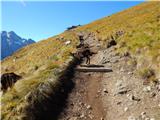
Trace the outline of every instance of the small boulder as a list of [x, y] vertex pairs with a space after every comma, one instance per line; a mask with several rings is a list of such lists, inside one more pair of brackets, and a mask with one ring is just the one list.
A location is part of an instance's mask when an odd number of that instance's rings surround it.
[[91, 109], [91, 106], [89, 105], [88, 104], [86, 108], [88, 109]]
[[160, 90], [160, 85], [156, 85], [158, 86], [156, 87], [159, 92]]
[[123, 102], [119, 101], [121, 102], [117, 102], [117, 105], [119, 105]]
[[65, 45], [69, 45], [71, 42], [72, 41], [67, 41], [66, 40]]
[[150, 118], [148, 117], [146, 117], [145, 120], [150, 120]]
[[150, 118], [150, 120], [155, 120], [155, 118]]
[[102, 116], [100, 120], [104, 120], [104, 118]]
[[131, 97], [132, 100], [139, 102], [141, 99], [137, 97], [136, 98], [133, 94]]
[[103, 91], [104, 93], [108, 93], [107, 89], [104, 88]]
[[23, 77], [12, 72], [10, 73], [5, 73], [1, 75], [1, 89], [4, 93], [8, 88], [11, 88], [16, 82], [22, 78]]
[[104, 59], [103, 61], [102, 59], [102, 64], [105, 64], [111, 62], [108, 60]]
[[146, 92], [150, 92], [151, 90], [151, 86], [147, 86], [143, 88], [143, 91]]
[[128, 119], [129, 120], [135, 120], [137, 119], [133, 116], [129, 116]]
[[144, 119], [146, 119], [147, 115], [146, 116], [146, 112], [142, 112], [141, 114], [141, 118]]
[[141, 115], [142, 117], [142, 115], [146, 115], [146, 112], [142, 112]]
[[80, 118], [84, 118], [85, 116], [86, 115], [82, 114], [81, 113]]
[[150, 95], [150, 98], [154, 98], [156, 95], [155, 91], [154, 93], [153, 91]]
[[134, 73], [132, 72], [128, 72], [128, 75], [132, 75]]
[[126, 94], [129, 90], [127, 86], [121, 81], [118, 81], [116, 84], [116, 94]]
[[124, 109], [125, 112], [129, 110], [128, 109], [130, 108], [126, 107]]

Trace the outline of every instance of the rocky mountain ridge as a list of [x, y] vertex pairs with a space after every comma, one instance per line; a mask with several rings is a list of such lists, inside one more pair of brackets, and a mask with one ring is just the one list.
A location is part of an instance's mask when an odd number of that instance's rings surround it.
[[8, 32], [6, 31], [2, 31], [1, 34], [1, 59], [3, 59], [7, 57], [8, 56], [12, 55], [14, 52], [23, 47], [30, 44], [35, 43], [35, 41], [31, 39], [26, 39], [22, 38], [19, 36], [13, 31]]

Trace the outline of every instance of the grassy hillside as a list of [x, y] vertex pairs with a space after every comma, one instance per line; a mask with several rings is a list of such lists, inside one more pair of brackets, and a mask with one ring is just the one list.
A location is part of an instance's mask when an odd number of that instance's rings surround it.
[[116, 39], [119, 45], [118, 51], [122, 54], [127, 51], [136, 56], [138, 60], [138, 61], [141, 65], [145, 64], [148, 65], [148, 64], [156, 69], [156, 65], [157, 67], [157, 71], [160, 64], [160, 33], [160, 13], [159, 15], [160, 9], [160, 2], [150, 2], [148, 3], [144, 3], [135, 7], [129, 9], [113, 15], [94, 22], [83, 27], [78, 30], [87, 30], [92, 31], [97, 33], [97, 36], [99, 36], [99, 40], [103, 41], [103, 45], [105, 45], [105, 43], [110, 35], [114, 36], [117, 31], [122, 30], [126, 33], [122, 36]]
[[[11, 113], [15, 108], [15, 106], [19, 105], [23, 100], [25, 96], [26, 95], [30, 92], [36, 90], [36, 89], [40, 84], [45, 83], [49, 81], [51, 78], [56, 87], [57, 83], [56, 79], [57, 81], [58, 77], [62, 71], [66, 68], [69, 62], [73, 59], [68, 53], [74, 51], [75, 45], [76, 45], [75, 36], [66, 34], [67, 36], [62, 40], [57, 40], [58, 36], [56, 36], [47, 40], [44, 40], [38, 43], [34, 44], [31, 45], [21, 49], [13, 55], [7, 58], [3, 61], [2, 62], [2, 73], [9, 72], [14, 72], [23, 76], [23, 79], [17, 82], [14, 87], [5, 94], [2, 97], [2, 107], [3, 111], [2, 114], [2, 118], [8, 119], [12, 114]], [[68, 45], [64, 45], [67, 40], [70, 40], [72, 44]], [[60, 38], [63, 38], [61, 37], [65, 35], [60, 35]]]
[[[76, 50], [75, 47], [78, 43], [77, 33], [82, 31], [91, 32], [95, 33], [103, 48], [105, 48], [108, 40], [111, 35], [115, 37], [118, 44], [117, 47], [117, 53], [122, 55], [128, 52], [135, 58], [137, 64], [137, 68], [140, 73], [145, 74], [150, 70], [154, 70], [157, 77], [160, 78], [159, 74], [160, 72], [159, 68], [160, 66], [160, 19], [160, 2], [146, 2], [134, 7], [104, 18], [93, 22], [89, 24], [79, 27], [72, 31], [65, 31], [64, 33], [25, 47], [21, 49], [13, 55], [7, 58], [2, 61], [2, 73], [8, 72], [12, 71], [23, 76], [22, 80], [17, 82], [14, 87], [2, 96], [2, 114], [4, 118], [10, 117], [9, 111], [14, 111], [15, 106], [22, 102], [26, 94], [31, 91], [35, 90], [37, 86], [41, 83], [45, 82], [52, 78], [57, 84], [57, 79], [62, 70], [63, 70], [72, 59], [68, 52], [72, 52]], [[124, 31], [124, 35], [119, 37], [115, 36], [116, 32], [121, 30]], [[72, 43], [68, 45], [64, 43], [69, 40]]]

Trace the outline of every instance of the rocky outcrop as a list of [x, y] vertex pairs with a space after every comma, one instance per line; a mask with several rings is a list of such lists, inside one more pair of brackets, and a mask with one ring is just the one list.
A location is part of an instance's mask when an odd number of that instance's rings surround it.
[[1, 83], [2, 87], [1, 88], [3, 92], [5, 91], [10, 87], [11, 88], [17, 81], [18, 80], [22, 78], [22, 77], [14, 73], [5, 73], [1, 75]]

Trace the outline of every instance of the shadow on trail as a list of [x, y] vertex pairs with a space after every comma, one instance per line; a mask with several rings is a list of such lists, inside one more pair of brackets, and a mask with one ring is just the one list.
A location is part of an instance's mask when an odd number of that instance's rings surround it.
[[31, 97], [28, 97], [28, 101], [27, 101], [30, 105], [25, 109], [27, 114], [26, 117], [27, 120], [57, 120], [61, 112], [63, 111], [67, 104], [67, 100], [68, 96], [71, 92], [75, 85], [73, 81], [71, 80], [74, 78], [75, 70], [76, 66], [80, 63], [78, 59], [74, 58], [69, 64], [65, 71], [64, 70], [58, 80], [59, 81], [58, 85], [54, 86], [54, 84], [50, 82], [50, 83], [40, 85], [38, 89], [29, 95]]
[[78, 64], [80, 64], [78, 60], [75, 58], [68, 66], [64, 72], [59, 78], [58, 81], [60, 81], [60, 85], [58, 89], [57, 89], [55, 93], [52, 97], [50, 103], [49, 102], [48, 107], [49, 109], [44, 113], [46, 113], [44, 117], [44, 118], [40, 119], [43, 120], [57, 120], [60, 114], [66, 106], [67, 105], [67, 101], [68, 95], [73, 91], [71, 90], [75, 87], [75, 83], [73, 81], [74, 76], [75, 72], [75, 69]]

